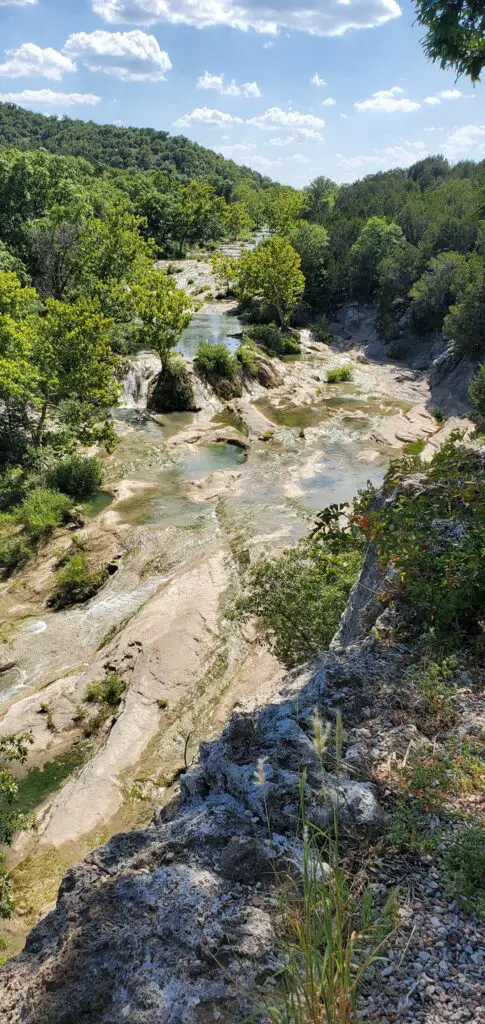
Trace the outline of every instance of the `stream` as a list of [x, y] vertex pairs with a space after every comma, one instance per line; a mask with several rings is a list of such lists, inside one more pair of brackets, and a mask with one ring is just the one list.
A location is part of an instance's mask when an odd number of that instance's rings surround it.
[[[124, 406], [114, 412], [120, 444], [105, 460], [105, 483], [88, 510], [84, 533], [87, 544], [116, 569], [98, 594], [85, 604], [53, 613], [46, 604], [55, 560], [55, 543], [42, 560], [0, 589], [0, 611], [5, 639], [1, 645], [0, 700], [5, 710], [0, 733], [30, 729], [35, 739], [29, 764], [42, 766], [80, 742], [76, 716], [90, 680], [102, 677], [107, 666], [121, 673], [128, 686], [117, 720], [90, 750], [88, 760], [45, 802], [37, 833], [22, 833], [11, 848], [12, 863], [20, 866], [19, 889], [29, 906], [22, 919], [12, 924], [13, 947], [47, 905], [43, 888], [31, 892], [30, 866], [36, 877], [57, 881], [72, 861], [116, 831], [149, 821], [152, 810], [167, 798], [185, 755], [195, 756], [199, 740], [215, 735], [236, 703], [247, 708], [265, 700], [284, 671], [273, 656], [224, 614], [240, 585], [240, 570], [259, 557], [278, 551], [307, 534], [318, 510], [334, 502], [349, 501], [368, 480], [379, 485], [394, 449], [378, 438], [383, 422], [401, 418], [425, 396], [424, 385], [386, 366], [356, 364], [353, 383], [335, 386], [326, 383], [327, 367], [343, 364], [349, 357], [311, 343], [309, 331], [302, 331], [302, 359], [278, 363], [284, 383], [268, 392], [258, 385], [227, 406], [215, 400], [198, 412], [147, 416], [145, 409], [148, 380], [158, 367], [152, 354], [140, 353], [125, 380]], [[182, 337], [179, 350], [192, 359], [201, 338], [235, 347], [243, 325], [224, 303], [201, 308]], [[41, 700], [49, 703], [55, 727], [50, 731], [38, 709]], [[30, 896], [25, 898], [26, 870]], [[49, 859], [56, 850], [55, 868]]]

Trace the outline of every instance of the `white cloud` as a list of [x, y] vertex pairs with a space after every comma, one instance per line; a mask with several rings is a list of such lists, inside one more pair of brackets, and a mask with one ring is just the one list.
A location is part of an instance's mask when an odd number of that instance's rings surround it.
[[295, 161], [301, 163], [308, 163], [310, 162], [304, 155], [300, 153], [296, 153], [286, 158], [287, 161]]
[[325, 141], [321, 133], [321, 132], [311, 129], [302, 128], [298, 134], [309, 141], [321, 142]]
[[278, 107], [273, 107], [268, 109], [261, 115], [248, 119], [247, 123], [262, 129], [266, 129], [273, 130], [279, 128], [284, 128], [303, 133], [303, 134], [308, 130], [314, 131], [324, 127], [325, 123], [324, 120], [312, 114], [303, 114], [296, 111], [285, 111]]
[[239, 86], [234, 79], [227, 85], [224, 82], [224, 74], [217, 75], [206, 72], [197, 79], [197, 89], [209, 90], [213, 90], [222, 95], [237, 97], [242, 96], [249, 98], [259, 98], [262, 94], [256, 81], [244, 83]]
[[348, 119], [348, 115], [345, 113], [341, 113], [340, 116], [343, 119]]
[[251, 152], [255, 147], [255, 143], [242, 144], [244, 143], [238, 143], [233, 145], [221, 146], [218, 147], [218, 151], [222, 153], [225, 157], [232, 157], [236, 153], [244, 153]]
[[320, 76], [318, 72], [315, 72], [315, 73], [310, 80], [311, 84], [317, 87], [322, 87], [326, 85], [327, 84], [325, 80]]
[[322, 101], [322, 106], [333, 106], [336, 104], [336, 100], [332, 97], [329, 97]]
[[38, 0], [0, 0], [0, 7], [5, 6], [24, 6], [36, 4]]
[[284, 146], [290, 144], [294, 141], [294, 136], [290, 136], [283, 138], [277, 136], [269, 139], [268, 143], [274, 146]]
[[35, 76], [56, 80], [61, 80], [64, 73], [76, 71], [76, 66], [70, 58], [50, 47], [44, 49], [32, 43], [23, 43], [19, 48], [4, 51], [8, 59], [0, 66], [0, 76], [13, 78]]
[[439, 98], [435, 96], [429, 96], [424, 99], [424, 103], [431, 106], [440, 105], [440, 101], [441, 102]]
[[91, 33], [81, 32], [72, 34], [67, 40], [63, 49], [69, 57], [78, 58], [92, 71], [113, 75], [124, 81], [136, 82], [164, 80], [166, 72], [171, 70], [172, 64], [167, 53], [161, 49], [155, 37], [139, 30], [124, 33], [98, 30]]
[[282, 166], [282, 162], [278, 160], [273, 161], [261, 155], [256, 154], [249, 157], [247, 162], [251, 166], [255, 167], [259, 170], [267, 171], [273, 168]]
[[321, 36], [338, 36], [353, 28], [358, 29], [376, 27], [400, 15], [401, 11], [397, 0], [327, 0], [323, 3], [314, 2], [304, 7], [296, 0], [265, 0], [264, 4], [258, 0], [156, 0], [92, 0], [93, 11], [111, 24], [121, 23], [147, 25], [164, 22], [189, 25], [200, 29], [216, 25], [223, 25], [245, 31], [251, 28], [262, 33], [274, 34], [280, 29], [291, 29]]
[[447, 89], [449, 90], [444, 90], [438, 93], [438, 97], [443, 100], [457, 100], [461, 99], [474, 98], [471, 94], [464, 94], [461, 90], [457, 89]]
[[184, 128], [196, 125], [204, 125], [229, 126], [233, 124], [239, 124], [243, 123], [243, 118], [235, 117], [228, 113], [205, 107], [200, 107], [194, 109], [191, 113], [185, 114], [180, 117], [174, 122], [174, 126]]
[[375, 149], [372, 153], [368, 154], [345, 157], [340, 154], [336, 154], [339, 163], [351, 171], [356, 171], [364, 169], [368, 172], [383, 170], [399, 166], [409, 166], [429, 153], [426, 144], [421, 140], [410, 141], [405, 140], [400, 143], [381, 149]]
[[275, 44], [274, 41], [270, 40], [267, 40], [263, 45], [263, 49], [268, 49], [273, 48]]
[[26, 89], [21, 92], [0, 93], [0, 102], [8, 102], [28, 107], [32, 106], [35, 107], [40, 106], [55, 107], [62, 109], [78, 105], [94, 106], [100, 101], [101, 97], [93, 94], [67, 93], [55, 92], [49, 89], [35, 90], [30, 90]]
[[363, 101], [355, 102], [354, 106], [357, 110], [362, 112], [373, 111], [388, 113], [401, 112], [410, 112], [420, 108], [420, 103], [411, 100], [403, 95], [404, 91], [400, 86], [393, 86], [391, 89], [374, 92], [371, 97]]
[[468, 157], [475, 159], [481, 159], [485, 153], [485, 124], [481, 125], [465, 125], [453, 131], [446, 140], [440, 147], [441, 152], [452, 161]]

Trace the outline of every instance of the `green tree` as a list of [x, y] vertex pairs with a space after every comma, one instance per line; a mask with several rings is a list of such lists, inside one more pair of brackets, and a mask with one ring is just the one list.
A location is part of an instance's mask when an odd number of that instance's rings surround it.
[[253, 250], [244, 254], [239, 263], [235, 288], [236, 295], [243, 300], [260, 300], [263, 311], [268, 312], [275, 310], [279, 322], [282, 327], [288, 327], [293, 312], [302, 295], [304, 287], [304, 277], [301, 271], [301, 258], [286, 238], [275, 236], [262, 243]]
[[328, 233], [325, 227], [301, 219], [293, 228], [289, 236], [291, 244], [301, 257], [301, 270], [305, 279], [305, 285], [303, 297], [312, 309], [319, 310], [325, 307], [327, 296], [326, 286], [327, 268], [329, 255], [328, 248]]
[[350, 266], [351, 284], [354, 294], [362, 299], [370, 299], [374, 295], [379, 283], [379, 267], [382, 260], [404, 244], [404, 236], [401, 228], [395, 223], [390, 223], [383, 217], [373, 216], [367, 220], [350, 252]]
[[166, 366], [168, 354], [177, 344], [183, 331], [189, 324], [194, 311], [192, 302], [185, 292], [177, 287], [171, 277], [160, 271], [149, 269], [142, 281], [133, 286], [133, 296], [136, 306], [137, 314], [141, 322], [139, 330], [139, 341], [146, 347], [157, 352], [162, 364], [162, 369]]
[[458, 75], [467, 74], [473, 82], [478, 81], [485, 62], [485, 11], [483, 0], [420, 0], [416, 0], [417, 21], [428, 29], [424, 38], [424, 48], [427, 56], [434, 61], [438, 61], [443, 69], [452, 68]]
[[278, 234], [286, 235], [300, 216], [304, 207], [305, 199], [302, 193], [297, 191], [289, 186], [276, 186], [269, 190], [267, 201], [267, 217], [268, 223], [271, 229]]
[[465, 351], [473, 355], [482, 355], [485, 351], [485, 261], [481, 260], [482, 272], [481, 276], [470, 283], [455, 304], [451, 306], [443, 324], [443, 332], [447, 338], [454, 341]]
[[[14, 833], [26, 824], [26, 817], [15, 807], [18, 791], [18, 786], [14, 779], [11, 768], [12, 763], [24, 764], [27, 758], [29, 744], [33, 743], [33, 736], [29, 733], [13, 735], [8, 735], [0, 739], [0, 844], [10, 845]], [[5, 856], [0, 852], [0, 917], [7, 918], [11, 916], [13, 908], [11, 881], [5, 866]]]
[[208, 183], [196, 180], [191, 182], [180, 190], [174, 216], [174, 237], [178, 243], [180, 257], [184, 254], [186, 243], [192, 243], [196, 241], [204, 241], [212, 237], [218, 237], [222, 234], [226, 205], [223, 199], [217, 196], [215, 189]]
[[324, 176], [317, 176], [303, 191], [305, 200], [304, 215], [309, 221], [319, 224], [325, 223], [329, 212], [332, 210], [340, 187], [330, 179]]
[[227, 205], [224, 217], [224, 229], [230, 239], [234, 240], [249, 232], [251, 225], [251, 218], [244, 203], [240, 202], [235, 202]]
[[43, 442], [48, 413], [61, 409], [61, 414], [74, 434], [84, 441], [94, 440], [99, 433], [104, 410], [116, 404], [119, 396], [119, 387], [115, 375], [118, 359], [111, 347], [112, 322], [101, 313], [97, 305], [87, 298], [82, 298], [70, 305], [53, 299], [47, 300], [45, 317], [40, 318], [31, 352], [31, 361], [36, 377], [36, 389], [32, 396], [29, 414], [33, 444], [40, 446]]
[[402, 245], [397, 247], [380, 262], [378, 273], [379, 278], [378, 295], [378, 302], [379, 308], [377, 325], [380, 336], [388, 340], [395, 336], [399, 317], [403, 314], [409, 301], [408, 296], [409, 291], [415, 279], [419, 262], [419, 252], [415, 247], [406, 242]]
[[483, 430], [485, 423], [485, 365], [483, 362], [479, 367], [469, 386], [468, 392], [472, 406], [473, 412], [473, 418], [480, 430]]
[[427, 269], [421, 277], [415, 282], [410, 292], [412, 303], [413, 318], [418, 326], [427, 330], [436, 330], [440, 329], [447, 311], [456, 296], [460, 277], [465, 272], [466, 264], [466, 257], [456, 252], [445, 252], [431, 259]]

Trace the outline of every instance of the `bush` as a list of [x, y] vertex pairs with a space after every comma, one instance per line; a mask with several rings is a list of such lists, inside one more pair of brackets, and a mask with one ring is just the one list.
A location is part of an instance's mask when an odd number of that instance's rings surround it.
[[12, 536], [0, 537], [0, 568], [4, 569], [7, 575], [11, 573], [17, 568], [23, 565], [30, 558], [33, 553], [32, 549], [25, 537], [16, 535]]
[[212, 376], [218, 376], [233, 380], [236, 374], [237, 367], [235, 358], [223, 343], [211, 343], [208, 341], [201, 341], [194, 362], [199, 373], [208, 378]]
[[480, 431], [485, 428], [485, 364], [482, 363], [479, 367], [469, 386], [468, 392], [472, 406], [472, 417]]
[[107, 571], [104, 567], [100, 570], [91, 570], [88, 564], [86, 553], [82, 550], [76, 550], [57, 571], [56, 575], [57, 579], [56, 587], [50, 601], [51, 606], [57, 609], [71, 605], [85, 602], [95, 594], [107, 579]]
[[327, 316], [323, 316], [314, 322], [311, 329], [314, 340], [318, 342], [331, 342], [333, 339], [333, 335], [329, 330]]
[[472, 827], [463, 831], [449, 846], [444, 855], [443, 864], [446, 882], [449, 893], [463, 902], [472, 912], [481, 917], [485, 916], [485, 828]]
[[57, 491], [51, 490], [45, 487], [36, 487], [28, 493], [17, 510], [17, 519], [26, 529], [33, 539], [38, 539], [49, 534], [57, 527], [68, 520], [72, 505], [69, 497]]
[[73, 498], [81, 500], [90, 499], [102, 482], [102, 470], [100, 461], [96, 458], [88, 458], [77, 454], [73, 454], [57, 463], [47, 474], [46, 483], [49, 488], [63, 492]]
[[392, 465], [384, 483], [385, 503], [377, 510], [369, 510], [357, 519], [375, 545], [383, 568], [393, 570], [388, 594], [402, 597], [409, 622], [439, 645], [458, 647], [459, 633], [472, 633], [478, 630], [485, 600], [485, 577], [483, 573], [483, 552], [485, 545], [485, 467], [480, 452], [461, 445], [459, 436], [455, 432], [427, 466], [420, 466], [419, 483], [410, 486], [409, 478], [416, 469], [415, 459], [406, 458]]
[[271, 354], [280, 356], [285, 355], [298, 355], [301, 351], [301, 346], [298, 332], [290, 330], [283, 331], [274, 323], [268, 324], [259, 324], [251, 327], [247, 333], [248, 338]]
[[149, 397], [148, 408], [158, 412], [189, 411], [196, 409], [194, 392], [189, 369], [183, 357], [177, 353], [169, 353], [166, 363], [157, 380], [156, 384]]
[[327, 373], [327, 383], [333, 384], [334, 383], [344, 382], [350, 380], [353, 375], [353, 369], [352, 365], [348, 364], [347, 365], [330, 369]]
[[84, 699], [86, 703], [95, 704], [105, 704], [114, 709], [118, 707], [121, 702], [126, 686], [116, 671], [109, 671], [103, 680], [97, 680], [90, 683], [86, 695]]
[[360, 570], [362, 558], [360, 546], [356, 540], [352, 546], [342, 545], [342, 551], [329, 545], [325, 538], [316, 539], [309, 537], [293, 548], [286, 550], [277, 558], [261, 561], [250, 568], [246, 585], [246, 595], [236, 603], [237, 611], [245, 617], [258, 616], [259, 628], [266, 642], [284, 664], [290, 667], [300, 664], [328, 646], [336, 630], [351, 588]]
[[236, 352], [236, 358], [240, 364], [244, 373], [253, 378], [257, 378], [259, 365], [257, 357], [255, 353], [253, 345], [249, 344], [240, 344]]
[[[447, 339], [455, 341], [462, 350], [473, 355], [482, 355], [485, 351], [485, 281], [479, 279], [468, 286], [455, 305], [451, 306], [443, 324], [443, 331]], [[482, 260], [482, 272], [485, 276], [485, 260]]]

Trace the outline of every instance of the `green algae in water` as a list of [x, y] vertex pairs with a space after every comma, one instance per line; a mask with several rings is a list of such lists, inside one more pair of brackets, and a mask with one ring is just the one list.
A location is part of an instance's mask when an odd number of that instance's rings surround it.
[[231, 427], [245, 436], [249, 436], [249, 430], [243, 419], [229, 409], [226, 409], [214, 415], [211, 421], [218, 424]]
[[79, 743], [72, 746], [69, 750], [48, 762], [41, 768], [35, 767], [30, 769], [27, 773], [18, 783], [18, 790], [15, 808], [21, 813], [29, 814], [35, 810], [49, 795], [58, 790], [64, 781], [78, 768], [84, 764], [88, 756], [85, 744]]
[[222, 443], [202, 447], [193, 453], [189, 453], [184, 459], [182, 465], [183, 478], [188, 481], [196, 481], [217, 471], [236, 468], [246, 461], [246, 451], [236, 445]]
[[341, 388], [338, 395], [332, 395], [325, 398], [320, 398], [317, 402], [296, 406], [290, 404], [278, 406], [265, 399], [255, 401], [254, 405], [269, 421], [277, 426], [290, 428], [307, 429], [318, 425], [323, 421], [331, 419], [337, 411], [341, 411], [344, 415], [359, 412], [369, 417], [377, 415], [389, 415], [401, 411], [407, 411], [409, 405], [400, 401], [371, 395], [367, 398], [360, 393], [353, 398], [348, 390], [344, 395]]
[[104, 490], [98, 490], [92, 499], [84, 505], [86, 514], [89, 518], [93, 518], [98, 515], [114, 501], [114, 494]]

